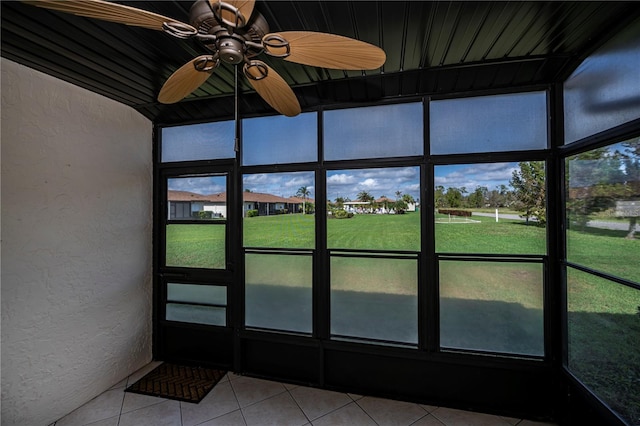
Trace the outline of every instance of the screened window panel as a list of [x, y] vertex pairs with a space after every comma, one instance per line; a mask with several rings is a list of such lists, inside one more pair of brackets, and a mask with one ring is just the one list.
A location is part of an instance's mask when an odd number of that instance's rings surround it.
[[567, 273], [568, 346], [568, 367], [577, 378], [590, 388], [629, 424], [635, 424], [640, 416], [640, 393], [637, 388], [640, 377], [640, 354], [638, 350], [638, 337], [640, 333], [638, 311], [640, 304], [640, 291], [569, 267]]
[[315, 247], [315, 176], [313, 172], [293, 172], [289, 173], [247, 174], [243, 175], [243, 243], [245, 247], [296, 248], [310, 249]]
[[531, 150], [547, 148], [547, 104], [545, 92], [511, 94], [431, 101], [430, 106], [430, 133], [431, 155]]
[[640, 137], [627, 141], [575, 155], [566, 159], [567, 198], [566, 202], [567, 220], [567, 260], [593, 269], [637, 282], [640, 280], [640, 249], [635, 238], [640, 231]]
[[636, 119], [640, 119], [640, 20], [636, 20], [584, 61], [564, 83], [564, 107], [565, 143], [570, 143], [598, 133]]
[[417, 259], [374, 258], [360, 257], [342, 257], [332, 256], [331, 261], [330, 303], [331, 307], [331, 332], [333, 336], [346, 338], [369, 339], [408, 344], [418, 344], [417, 292], [418, 264]]
[[305, 113], [295, 117], [275, 116], [247, 119], [243, 120], [243, 138], [242, 161], [243, 165], [255, 165], [310, 162], [317, 160], [317, 143], [318, 139], [317, 120], [317, 113]]
[[169, 162], [235, 158], [235, 125], [233, 121], [218, 122], [162, 128], [161, 151], [161, 162]]
[[325, 160], [340, 160], [423, 155], [423, 110], [421, 102], [402, 104], [377, 106], [337, 110], [324, 111], [324, 152]]
[[194, 176], [174, 178], [167, 179], [167, 188], [168, 220], [224, 220], [227, 218], [226, 175], [213, 175], [211, 176]]
[[327, 172], [327, 194], [331, 201], [328, 207], [327, 234], [327, 243], [329, 248], [356, 249], [403, 250], [420, 251], [420, 215], [419, 211], [420, 179], [420, 167], [403, 167], [401, 168], [390, 168], [335, 170]]
[[312, 270], [313, 263], [311, 255], [291, 255], [248, 253], [245, 256], [245, 290], [246, 294], [245, 319], [246, 326], [294, 332], [312, 333]]
[[[435, 180], [434, 200], [435, 210], [435, 233], [436, 251], [440, 253], [526, 254], [546, 254], [546, 228], [539, 225], [538, 212], [544, 220], [546, 204], [544, 162], [524, 162], [520, 163], [496, 163], [466, 164], [435, 166], [434, 172]], [[518, 185], [519, 191], [510, 183], [514, 172], [520, 176], [527, 176]]]
[[441, 260], [439, 264], [440, 314], [440, 346], [446, 348], [536, 356], [544, 356], [543, 277], [543, 265], [534, 263], [502, 262], [486, 262]]

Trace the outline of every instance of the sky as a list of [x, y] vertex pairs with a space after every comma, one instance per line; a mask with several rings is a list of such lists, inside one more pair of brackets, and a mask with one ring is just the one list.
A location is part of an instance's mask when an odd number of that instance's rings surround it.
[[[397, 191], [411, 195], [416, 201], [420, 199], [420, 176], [418, 167], [394, 167], [390, 168], [381, 168], [346, 170], [327, 170], [327, 196], [332, 201], [339, 197], [352, 200], [357, 200], [357, 194], [363, 191], [369, 192], [374, 198], [387, 197], [395, 200]], [[478, 186], [484, 186], [491, 190], [502, 184], [507, 186], [518, 163], [488, 163], [486, 164], [476, 164], [435, 166], [435, 184], [450, 187], [465, 187], [470, 193]], [[243, 176], [243, 190], [270, 194], [286, 197], [294, 196], [300, 187], [306, 186], [310, 193], [309, 197], [315, 199], [315, 184], [313, 172], [290, 172], [292, 173], [250, 174]], [[219, 176], [211, 177], [192, 177], [169, 179], [169, 189], [205, 194], [219, 193], [225, 191], [224, 178]]]
[[519, 169], [517, 163], [484, 163], [480, 164], [450, 165], [435, 167], [435, 186], [441, 185], [445, 188], [454, 187], [458, 188], [465, 187], [468, 192], [472, 192], [477, 186], [483, 186], [490, 190], [496, 189], [496, 187], [503, 184], [509, 188], [509, 181], [512, 177], [512, 172]]

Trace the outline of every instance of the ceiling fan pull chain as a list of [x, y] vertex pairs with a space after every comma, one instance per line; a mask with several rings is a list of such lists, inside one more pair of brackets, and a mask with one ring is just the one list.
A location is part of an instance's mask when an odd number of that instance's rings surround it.
[[214, 69], [219, 66], [220, 59], [218, 54], [211, 56], [204, 56], [197, 58], [193, 62], [194, 67], [197, 71], [204, 72], [210, 72]]
[[162, 27], [165, 33], [166, 33], [180, 39], [188, 39], [198, 34], [197, 30], [192, 26], [184, 23], [173, 21], [168, 22], [163, 22]]
[[291, 51], [289, 42], [278, 34], [268, 34], [263, 37], [262, 42], [265, 47], [265, 51], [268, 55], [281, 58], [289, 57]]
[[268, 73], [268, 69], [267, 65], [263, 62], [259, 60], [252, 60], [245, 63], [243, 67], [243, 72], [245, 76], [249, 79], [256, 81], [262, 80], [267, 77]]

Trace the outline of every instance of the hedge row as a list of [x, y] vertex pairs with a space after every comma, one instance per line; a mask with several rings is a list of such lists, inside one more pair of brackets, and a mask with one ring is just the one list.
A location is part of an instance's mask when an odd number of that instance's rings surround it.
[[454, 216], [471, 217], [473, 212], [464, 210], [447, 209], [438, 209], [438, 213], [441, 214], [446, 214]]

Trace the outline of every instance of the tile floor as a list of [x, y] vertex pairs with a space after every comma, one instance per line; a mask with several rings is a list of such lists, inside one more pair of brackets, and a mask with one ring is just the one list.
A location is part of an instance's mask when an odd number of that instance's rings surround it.
[[196, 426], [218, 426], [306, 425], [321, 426], [333, 425], [364, 426], [368, 425], [425, 426], [446, 426], [463, 425], [467, 426], [510, 425], [526, 426], [551, 424], [432, 406], [322, 390], [247, 377], [228, 373], [199, 404], [188, 403], [124, 392], [125, 388], [136, 381], [157, 366], [159, 362], [153, 362], [97, 397], [49, 426]]

